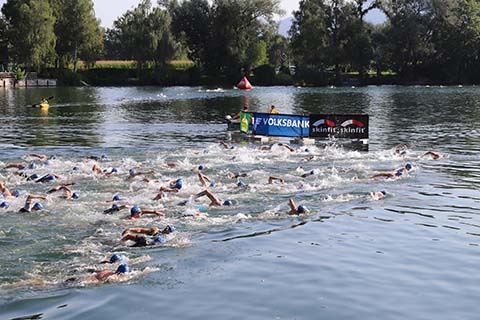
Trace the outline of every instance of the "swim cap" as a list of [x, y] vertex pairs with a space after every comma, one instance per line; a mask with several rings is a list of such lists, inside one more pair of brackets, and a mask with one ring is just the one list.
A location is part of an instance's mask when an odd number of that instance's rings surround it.
[[55, 160], [56, 158], [56, 156], [54, 155], [52, 155], [48, 158], [51, 160]]
[[169, 227], [171, 232], [176, 232], [176, 228], [171, 224], [169, 224], [168, 227]]
[[50, 165], [51, 162], [49, 160], [45, 160], [44, 164], [46, 165]]
[[5, 201], [4, 201], [0, 203], [0, 208], [8, 208], [10, 206], [9, 202]]
[[129, 172], [130, 176], [132, 176], [136, 175], [137, 171], [137, 170], [133, 168], [129, 170]]
[[246, 184], [242, 181], [240, 179], [237, 183], [237, 187], [244, 187], [248, 185]]
[[45, 209], [44, 208], [42, 204], [38, 202], [37, 202], [33, 205], [32, 209], [34, 209], [38, 211], [41, 210]]
[[397, 170], [395, 174], [395, 176], [399, 177], [403, 175], [403, 171], [401, 170]]
[[115, 201], [121, 201], [126, 199], [122, 196], [117, 194], [117, 195], [114, 196], [112, 200]]
[[109, 261], [110, 263], [114, 263], [120, 261], [121, 261], [125, 258], [122, 255], [118, 254], [113, 254], [110, 259]]
[[205, 166], [204, 168], [204, 165], [199, 165], [198, 168], [198, 170], [201, 170], [199, 171], [204, 170]]
[[111, 169], [111, 173], [118, 173], [118, 169], [115, 167], [114, 167]]
[[33, 180], [35, 180], [39, 178], [39, 175], [36, 173], [33, 174], [27, 178], [28, 181]]
[[132, 217], [133, 216], [140, 214], [143, 211], [139, 208], [141, 207], [135, 206], [133, 207], [132, 207], [130, 211]]
[[79, 199], [80, 196], [79, 193], [75, 192], [72, 194], [72, 198], [75, 199]]
[[414, 167], [413, 166], [411, 163], [406, 163], [405, 165], [405, 169], [410, 170]]
[[101, 157], [101, 159], [105, 160], [108, 159], [108, 155], [104, 154], [102, 154]]
[[35, 162], [32, 161], [28, 166], [28, 169], [35, 169], [36, 167]]
[[384, 195], [386, 195], [386, 191], [379, 191]]
[[4, 196], [1, 192], [0, 195], [0, 199], [4, 198]]
[[216, 187], [216, 182], [212, 181], [213, 182], [210, 182], [209, 186], [212, 187]]
[[160, 235], [156, 237], [155, 236], [154, 243], [162, 243], [166, 242], [166, 241], [165, 237], [164, 237]]
[[231, 200], [225, 200], [223, 203], [224, 206], [229, 206], [233, 205], [233, 201]]
[[17, 198], [20, 196], [20, 191], [19, 190], [15, 190], [11, 193], [12, 195], [13, 196]]
[[180, 179], [177, 179], [174, 185], [174, 188], [177, 189], [181, 189], [183, 185], [183, 181], [180, 177]]
[[55, 176], [54, 176], [50, 174], [49, 173], [46, 177], [45, 175], [45, 180], [50, 181], [54, 181], [56, 179]]
[[303, 206], [304, 205], [299, 205], [297, 209], [297, 212], [300, 213], [304, 213], [308, 211], [307, 207]]
[[208, 209], [205, 205], [199, 205], [197, 208], [198, 211], [202, 213], [205, 213], [209, 210]]
[[116, 210], [120, 209], [119, 208], [117, 204], [112, 204], [112, 205], [111, 209]]
[[226, 115], [225, 118], [226, 120], [230, 120], [233, 118], [229, 115]]
[[129, 268], [128, 264], [124, 264], [126, 263], [119, 265], [115, 273], [116, 274], [128, 273], [129, 272]]
[[73, 171], [77, 171], [81, 169], [77, 166], [76, 166], [72, 168]]

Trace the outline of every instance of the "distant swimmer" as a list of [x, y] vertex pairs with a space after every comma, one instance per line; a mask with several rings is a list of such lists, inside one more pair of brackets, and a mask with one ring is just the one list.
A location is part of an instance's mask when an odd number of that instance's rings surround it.
[[44, 207], [40, 202], [36, 202], [32, 205], [33, 200], [38, 199], [45, 200], [43, 201], [48, 201], [47, 197], [43, 195], [41, 195], [32, 194], [27, 196], [24, 207], [23, 207], [18, 211], [21, 212], [31, 212], [40, 211], [44, 209]]
[[66, 184], [61, 184], [47, 191], [48, 194], [53, 193], [59, 191], [63, 191], [64, 193], [64, 198], [67, 199], [79, 199], [80, 196], [78, 192], [73, 192], [70, 188], [70, 186], [75, 185], [75, 183], [64, 183]]
[[376, 174], [371, 177], [373, 179], [380, 178], [395, 179], [403, 177], [406, 174], [414, 169], [414, 167], [410, 162], [406, 163], [404, 167], [397, 169], [393, 172], [380, 173]]
[[273, 104], [270, 108], [269, 113], [272, 114], [279, 114], [279, 112]]
[[302, 205], [297, 206], [293, 199], [291, 197], [289, 200], [289, 205], [291, 210], [288, 213], [288, 214], [293, 215], [298, 215], [307, 213], [309, 211], [306, 206]]
[[281, 183], [282, 184], [284, 184], [285, 180], [284, 182], [284, 179], [278, 177], [272, 176], [271, 175], [268, 179], [268, 184], [272, 184], [277, 181]]
[[319, 174], [320, 170], [318, 169], [313, 169], [308, 172], [301, 175], [302, 178], [305, 178], [312, 175], [316, 175]]
[[370, 197], [374, 200], [379, 200], [385, 198], [386, 194], [387, 195], [386, 191], [375, 191], [370, 193]]
[[95, 173], [99, 174], [103, 174], [106, 176], [110, 176], [119, 173], [119, 172], [118, 168], [114, 167], [103, 169], [99, 166], [96, 164], [95, 163], [92, 167], [92, 171]]
[[136, 219], [141, 217], [144, 215], [148, 215], [165, 216], [165, 213], [162, 212], [158, 210], [144, 209], [142, 209], [138, 206], [133, 206], [130, 210], [130, 218], [132, 219]]
[[133, 206], [126, 204], [121, 205], [113, 204], [112, 205], [110, 208], [103, 211], [104, 214], [112, 214], [116, 212], [118, 212], [124, 209], [129, 209]]
[[194, 195], [193, 199], [195, 200], [204, 196], [207, 196], [210, 200], [211, 201], [210, 206], [231, 206], [235, 204], [235, 201], [233, 200], [225, 200], [223, 201], [215, 195], [210, 191], [209, 190], [205, 190], [201, 192], [195, 195]]
[[275, 143], [277, 144], [261, 146], [258, 148], [261, 150], [270, 150], [275, 146], [279, 146], [283, 147], [292, 152], [296, 151], [295, 150], [294, 148], [289, 145], [285, 143]]
[[165, 243], [167, 240], [166, 235], [176, 232], [176, 228], [172, 225], [168, 225], [162, 230], [157, 227], [147, 227], [131, 228], [125, 229], [122, 233], [122, 241], [132, 241], [136, 243], [132, 247], [138, 247], [155, 245]]
[[400, 144], [395, 147], [394, 150], [393, 149], [395, 155], [400, 156], [406, 156], [408, 152], [409, 147], [405, 144]]
[[[139, 171], [135, 168], [133, 168], [129, 170], [129, 175], [127, 179], [132, 179], [138, 176], [143, 175], [152, 174], [156, 173], [152, 170], [148, 171]], [[145, 183], [146, 182], [149, 182], [150, 180], [146, 178], [144, 178]]]
[[232, 146], [223, 141], [219, 141], [220, 144], [226, 149], [234, 149], [234, 146]]
[[228, 173], [227, 177], [230, 179], [236, 179], [240, 177], [247, 177], [247, 173]]
[[86, 159], [89, 159], [97, 161], [103, 160], [104, 161], [109, 159], [108, 155], [104, 154], [103, 153], [100, 157], [98, 156], [94, 156], [92, 155], [86, 156]]
[[431, 151], [429, 151], [425, 153], [424, 152], [423, 157], [429, 157], [435, 160], [441, 159], [443, 156], [439, 153]]

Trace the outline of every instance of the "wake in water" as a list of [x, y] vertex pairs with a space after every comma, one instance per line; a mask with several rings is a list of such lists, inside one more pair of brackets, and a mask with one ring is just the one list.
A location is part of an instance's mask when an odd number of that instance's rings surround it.
[[[276, 143], [269, 146], [246, 144], [231, 145], [223, 142], [209, 145], [202, 149], [183, 149], [155, 154], [127, 154], [117, 157], [102, 155], [86, 155], [79, 157], [65, 157], [58, 155], [27, 154], [23, 157], [0, 164], [0, 190], [2, 194], [0, 201], [1, 226], [0, 237], [2, 270], [16, 270], [10, 273], [0, 274], [1, 288], [8, 290], [73, 286], [129, 281], [160, 269], [152, 266], [140, 267], [151, 261], [146, 249], [165, 250], [191, 246], [194, 238], [214, 228], [224, 228], [242, 222], [289, 219], [299, 215], [315, 218], [338, 214], [334, 207], [346, 203], [369, 203], [393, 196], [388, 188], [390, 184], [408, 180], [419, 168], [414, 161], [439, 159], [440, 155], [429, 152], [416, 153], [406, 148], [396, 148], [379, 152], [363, 153], [330, 146], [295, 147]], [[99, 263], [114, 252], [120, 252], [124, 259], [105, 264]], [[326, 212], [327, 207], [334, 211]]]

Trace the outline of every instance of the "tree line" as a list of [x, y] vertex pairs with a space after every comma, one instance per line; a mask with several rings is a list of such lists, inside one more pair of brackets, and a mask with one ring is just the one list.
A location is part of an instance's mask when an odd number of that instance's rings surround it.
[[[293, 12], [293, 23], [287, 37], [278, 34], [278, 24], [274, 17], [283, 14], [279, 0], [160, 0], [155, 3], [144, 0], [115, 20], [111, 28], [103, 29], [95, 14], [92, 0], [8, 0], [1, 9], [0, 24], [0, 59], [8, 53], [8, 60], [26, 69], [39, 71], [49, 68], [72, 68], [75, 72], [81, 59], [89, 68], [99, 59], [136, 61], [138, 69], [163, 70], [171, 59], [185, 58], [194, 62], [194, 67], [200, 74], [232, 77], [242, 73], [266, 74], [275, 78], [274, 67], [281, 67], [280, 72], [289, 73], [288, 65], [295, 65], [297, 72], [295, 77], [315, 85], [324, 77], [340, 78], [347, 73], [356, 73], [361, 78], [375, 72], [379, 75], [385, 71], [396, 74], [399, 78], [412, 81], [424, 79], [446, 83], [463, 82], [480, 83], [480, 0], [301, 0], [297, 11]], [[366, 21], [364, 16], [374, 9], [382, 11], [387, 18], [384, 23], [376, 26]]]

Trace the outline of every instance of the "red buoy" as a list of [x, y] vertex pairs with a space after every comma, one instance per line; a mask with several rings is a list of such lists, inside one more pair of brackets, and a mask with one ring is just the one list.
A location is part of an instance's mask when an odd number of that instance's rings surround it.
[[248, 90], [252, 89], [252, 86], [248, 80], [246, 76], [244, 76], [241, 80], [236, 86], [237, 88], [242, 89]]

